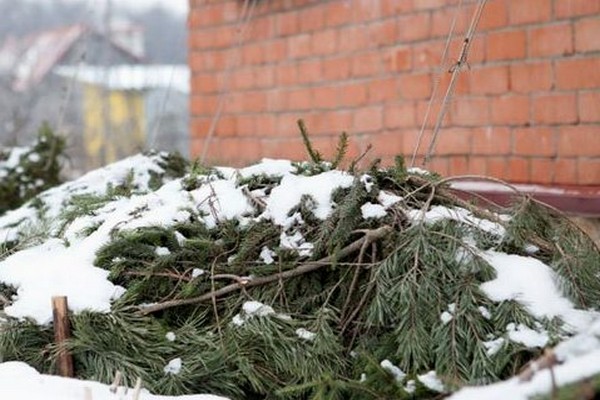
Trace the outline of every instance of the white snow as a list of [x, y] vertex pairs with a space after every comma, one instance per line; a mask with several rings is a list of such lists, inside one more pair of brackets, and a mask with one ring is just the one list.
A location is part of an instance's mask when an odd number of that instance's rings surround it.
[[300, 256], [305, 257], [311, 256], [314, 248], [313, 244], [305, 241], [305, 239], [301, 233], [297, 231], [290, 235], [283, 231], [280, 235], [280, 247], [297, 251]]
[[491, 314], [489, 310], [485, 307], [483, 306], [479, 306], [478, 309], [483, 317], [488, 320], [491, 319]]
[[197, 268], [194, 268], [192, 271], [192, 278], [196, 278], [200, 276], [205, 274], [205, 270]]
[[367, 174], [363, 174], [360, 178], [360, 182], [365, 186], [365, 190], [368, 192], [370, 192], [374, 184], [373, 180], [371, 176]]
[[486, 356], [491, 357], [497, 353], [503, 346], [505, 342], [505, 338], [498, 338], [496, 339], [482, 342], [483, 345], [486, 349]]
[[445, 326], [448, 323], [454, 318], [452, 314], [447, 311], [445, 311], [440, 315], [440, 319]]
[[386, 209], [399, 202], [403, 200], [403, 198], [394, 194], [381, 190], [378, 194], [378, 200], [381, 204]]
[[285, 160], [279, 159], [280, 160], [264, 158], [260, 163], [240, 169], [238, 171], [239, 175], [244, 178], [250, 178], [248, 177], [263, 175], [271, 177], [281, 177], [289, 174], [293, 172], [295, 168], [289, 160]]
[[479, 218], [475, 216], [469, 211], [463, 208], [457, 207], [451, 208], [437, 205], [439, 206], [433, 206], [429, 211], [423, 212], [423, 210], [408, 210], [407, 215], [414, 223], [418, 223], [422, 221], [431, 224], [447, 219], [452, 220], [475, 227], [481, 230], [495, 235], [501, 237], [505, 235], [506, 230], [501, 224], [491, 221]]
[[539, 332], [526, 326], [522, 324], [517, 325], [513, 323], [507, 325], [506, 329], [508, 333], [508, 337], [511, 341], [515, 342], [520, 343], [529, 348], [537, 347], [542, 348], [546, 346], [549, 341], [549, 337], [547, 332]]
[[567, 324], [567, 328], [579, 331], [584, 328], [596, 318], [598, 314], [593, 312], [576, 309], [570, 300], [563, 296], [557, 284], [557, 276], [547, 265], [534, 258], [508, 254], [488, 250], [481, 253], [482, 257], [494, 268], [497, 274], [496, 278], [481, 285], [482, 291], [492, 300], [498, 302], [509, 300], [516, 300], [521, 304], [534, 316], [540, 318], [544, 317], [548, 318], [559, 317]]
[[165, 334], [166, 341], [167, 340], [171, 342], [172, 342], [176, 340], [176, 335], [175, 333], [170, 331]]
[[298, 337], [305, 340], [309, 341], [313, 341], [315, 339], [316, 335], [315, 333], [303, 328], [298, 328], [295, 332]]
[[265, 317], [270, 315], [274, 315], [281, 316], [278, 314], [276, 314], [273, 308], [260, 302], [256, 301], [248, 301], [243, 304], [241, 313], [235, 315], [232, 319], [232, 324], [239, 326], [243, 325], [246, 321], [252, 318], [257, 317]]
[[361, 206], [361, 212], [363, 219], [374, 218], [384, 218], [387, 214], [385, 210], [385, 207], [379, 204], [375, 204], [370, 202], [367, 202]]
[[380, 362], [380, 366], [387, 371], [393, 375], [396, 381], [400, 384], [404, 379], [406, 377], [406, 373], [405, 373], [398, 367], [392, 363], [387, 359], [384, 359], [384, 360]]
[[[600, 319], [596, 319], [587, 329], [571, 338], [564, 341], [553, 350], [561, 364], [553, 366], [552, 371], [557, 385], [561, 386], [579, 381], [600, 373]], [[466, 387], [448, 398], [452, 400], [477, 400], [481, 399], [498, 400], [510, 399], [515, 400], [526, 400], [538, 395], [551, 394], [553, 386], [550, 369], [538, 370], [530, 381], [520, 382], [517, 376], [507, 380], [486, 386], [476, 387]]]
[[165, 256], [171, 254], [170, 250], [169, 249], [165, 247], [160, 246], [155, 248], [155, 254], [157, 254], [159, 256]]
[[[120, 388], [114, 393], [110, 391], [110, 386], [96, 382], [40, 374], [33, 368], [22, 362], [6, 362], [0, 364], [0, 385], [2, 398], [29, 400], [82, 400], [87, 398], [95, 400], [133, 400], [132, 389], [128, 390], [129, 395], [125, 395], [125, 388]], [[227, 400], [222, 397], [202, 394], [176, 397], [152, 395], [146, 390], [141, 390], [138, 400]]]
[[442, 382], [437, 376], [436, 372], [433, 370], [426, 373], [427, 374], [418, 375], [417, 378], [424, 386], [433, 391], [441, 393], [445, 393], [445, 388]]
[[315, 204], [313, 211], [314, 215], [321, 220], [325, 220], [330, 214], [333, 208], [331, 197], [334, 191], [339, 188], [346, 188], [351, 186], [354, 180], [353, 176], [345, 172], [333, 170], [310, 176], [285, 175], [282, 179], [281, 184], [273, 189], [269, 198], [266, 203], [265, 216], [270, 217], [275, 224], [282, 226], [286, 225], [286, 221], [289, 213], [292, 209], [299, 204], [303, 195], [308, 195], [314, 200]]
[[274, 261], [274, 257], [276, 256], [276, 253], [264, 245], [261, 250], [261, 252], [259, 256], [263, 263], [267, 265], [271, 265]]
[[180, 373], [182, 366], [182, 359], [180, 358], [177, 358], [170, 360], [168, 364], [163, 368], [164, 373], [167, 374], [171, 374], [176, 375]]
[[417, 167], [411, 167], [407, 169], [407, 171], [409, 174], [420, 175], [430, 175], [430, 172], [424, 169]]

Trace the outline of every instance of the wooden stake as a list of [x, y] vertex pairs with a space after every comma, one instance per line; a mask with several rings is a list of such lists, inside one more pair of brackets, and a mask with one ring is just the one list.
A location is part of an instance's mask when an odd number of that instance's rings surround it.
[[54, 324], [55, 342], [59, 346], [58, 359], [58, 367], [60, 375], [66, 377], [73, 377], [74, 373], [72, 355], [62, 347], [65, 341], [70, 338], [70, 326], [68, 316], [68, 305], [66, 296], [56, 296], [52, 298], [53, 320]]

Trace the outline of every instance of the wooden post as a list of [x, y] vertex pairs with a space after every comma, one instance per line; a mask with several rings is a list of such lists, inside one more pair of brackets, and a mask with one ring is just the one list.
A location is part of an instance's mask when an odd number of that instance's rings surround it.
[[59, 346], [58, 359], [58, 366], [59, 374], [64, 377], [73, 377], [74, 373], [72, 355], [62, 347], [65, 341], [70, 338], [70, 326], [68, 316], [68, 305], [66, 296], [54, 296], [52, 299], [53, 319], [54, 325], [55, 343]]

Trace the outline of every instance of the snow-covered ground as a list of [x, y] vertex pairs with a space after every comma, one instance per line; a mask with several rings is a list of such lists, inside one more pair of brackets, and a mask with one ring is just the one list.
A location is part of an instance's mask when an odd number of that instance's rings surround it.
[[[188, 220], [192, 214], [211, 228], [223, 221], [235, 219], [244, 224], [252, 220], [266, 219], [284, 228], [302, 223], [300, 213], [290, 214], [306, 194], [312, 196], [314, 217], [325, 220], [335, 207], [331, 196], [336, 189], [350, 187], [356, 178], [343, 171], [328, 171], [312, 176], [298, 174], [295, 166], [287, 160], [268, 160], [244, 169], [219, 168], [215, 174], [199, 177], [199, 184], [188, 191], [185, 179], [166, 179], [158, 190], [149, 190], [150, 172], [164, 173], [156, 157], [136, 156], [88, 174], [77, 180], [49, 190], [39, 196], [45, 212], [40, 216], [39, 207], [29, 203], [0, 217], [0, 236], [6, 240], [19, 240], [32, 225], [45, 223], [45, 237], [40, 241], [0, 261], [0, 282], [14, 286], [18, 293], [4, 310], [7, 315], [18, 318], [31, 318], [39, 324], [49, 324], [52, 316], [50, 301], [52, 296], [67, 295], [71, 311], [76, 313], [85, 310], [108, 312], [112, 301], [122, 295], [126, 289], [115, 285], [107, 279], [108, 272], [94, 266], [95, 254], [116, 232], [157, 225], [167, 227]], [[534, 316], [563, 319], [574, 336], [556, 347], [557, 356], [565, 363], [554, 369], [558, 382], [570, 382], [600, 372], [600, 321], [596, 312], [578, 309], [562, 294], [552, 269], [535, 258], [488, 251], [479, 253], [496, 271], [498, 277], [482, 285], [482, 290], [492, 301], [517, 300]], [[0, 386], [2, 394], [11, 394], [10, 398], [35, 399], [130, 399], [123, 391], [113, 394], [102, 384], [41, 375], [23, 363], [0, 363]], [[541, 371], [528, 383], [518, 383], [515, 379], [482, 388], [466, 388], [455, 394], [454, 399], [505, 398], [515, 399], [550, 390], [548, 372]], [[465, 209], [436, 206], [426, 213], [416, 210], [404, 210], [414, 223], [453, 219], [498, 236], [505, 235], [504, 228], [497, 223], [477, 218]], [[72, 206], [74, 196], [103, 194], [108, 184], [117, 185], [129, 176], [136, 190], [130, 197], [117, 196], [93, 212], [65, 222], [62, 215]], [[542, 328], [508, 324], [506, 338], [530, 347], [544, 347], [549, 340]], [[392, 205], [401, 201], [401, 197], [380, 191], [377, 203], [367, 202], [360, 208], [364, 219], [383, 217]], [[280, 184], [267, 193], [258, 190], [248, 194], [240, 182], [254, 175], [264, 175], [281, 178]], [[296, 250], [302, 255], [309, 255], [313, 247], [297, 232], [292, 235], [282, 233], [280, 246]], [[488, 355], [493, 356], [503, 344], [503, 337], [489, 342]], [[440, 388], [434, 370], [418, 378]], [[274, 252], [264, 247], [260, 258], [266, 263], [273, 262]], [[440, 318], [445, 324], [453, 318], [454, 308], [450, 307]], [[196, 395], [182, 398], [198, 400], [218, 399], [213, 396]], [[144, 393], [139, 399], [168, 399]], [[251, 200], [265, 204], [264, 211], [259, 211]], [[363, 177], [359, 180], [370, 190], [370, 180]], [[481, 315], [490, 315], [485, 308]], [[157, 254], [166, 249], [156, 248]]]

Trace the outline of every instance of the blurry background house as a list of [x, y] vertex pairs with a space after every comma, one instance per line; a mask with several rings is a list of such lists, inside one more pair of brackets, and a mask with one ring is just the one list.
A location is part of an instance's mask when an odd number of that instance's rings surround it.
[[178, 149], [187, 155], [189, 73], [185, 61], [185, 16], [171, 13], [161, 7], [132, 11], [122, 8], [128, 3], [114, 4], [109, 0], [101, 2], [26, 1], [20, 2], [0, 0], [0, 12], [3, 16], [3, 25], [0, 30], [0, 145], [28, 144], [42, 121], [48, 121], [52, 127], [68, 137], [71, 173], [75, 174], [154, 146], [166, 150]]

